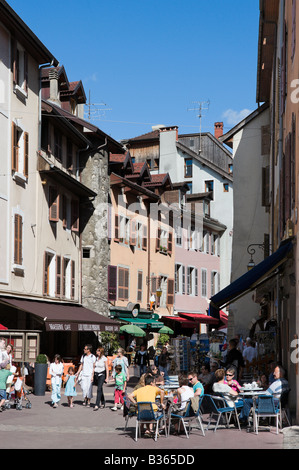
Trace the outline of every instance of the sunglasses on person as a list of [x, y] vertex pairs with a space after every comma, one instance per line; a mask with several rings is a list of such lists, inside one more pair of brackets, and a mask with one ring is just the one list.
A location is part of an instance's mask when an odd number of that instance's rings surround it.
[[235, 376], [233, 375], [235, 374], [228, 374], [230, 373], [226, 374], [226, 376], [231, 377]]

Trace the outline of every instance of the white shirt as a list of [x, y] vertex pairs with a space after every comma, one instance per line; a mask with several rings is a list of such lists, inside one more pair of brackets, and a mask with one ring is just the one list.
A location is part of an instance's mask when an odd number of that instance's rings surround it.
[[194, 392], [192, 388], [186, 385], [185, 385], [180, 388], [184, 390], [180, 393], [180, 397], [181, 403], [179, 410], [184, 410], [187, 402], [190, 398], [194, 397]]
[[257, 350], [251, 346], [248, 346], [243, 352], [243, 358], [249, 362], [252, 362], [257, 356]]
[[50, 364], [50, 368], [49, 372], [51, 376], [51, 380], [56, 383], [59, 383], [60, 380], [64, 370], [64, 366], [62, 362], [58, 363], [54, 363], [56, 362]]
[[101, 358], [97, 358], [95, 362], [95, 372], [100, 373], [105, 372], [106, 368], [107, 357], [103, 356]]
[[91, 376], [93, 373], [93, 367], [96, 360], [96, 357], [92, 354], [86, 355], [88, 354], [81, 356], [81, 364], [83, 364], [82, 373], [83, 376]]

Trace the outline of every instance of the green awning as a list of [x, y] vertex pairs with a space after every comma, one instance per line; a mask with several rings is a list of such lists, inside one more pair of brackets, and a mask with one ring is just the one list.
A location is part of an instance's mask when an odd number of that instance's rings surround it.
[[161, 322], [154, 319], [132, 318], [124, 317], [120, 317], [119, 316], [118, 321], [122, 321], [127, 323], [131, 323], [140, 327], [141, 328], [146, 328], [148, 327], [154, 329], [159, 329], [163, 327], [164, 323]]

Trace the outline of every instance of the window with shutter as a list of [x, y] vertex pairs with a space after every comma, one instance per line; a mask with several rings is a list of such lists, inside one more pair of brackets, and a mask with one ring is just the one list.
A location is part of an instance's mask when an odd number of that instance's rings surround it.
[[185, 266], [182, 266], [182, 293], [184, 296], [186, 292], [185, 283], [186, 285], [185, 274]]
[[56, 127], [54, 130], [54, 156], [60, 161], [62, 161], [62, 135], [60, 131]]
[[119, 267], [118, 270], [118, 299], [121, 300], [128, 300], [129, 298], [129, 269]]
[[196, 267], [194, 270], [194, 277], [195, 289], [195, 293], [194, 291], [195, 296], [198, 296], [198, 270]]
[[161, 228], [158, 228], [157, 232], [156, 245], [156, 251], [160, 251], [160, 244], [161, 232]]
[[172, 232], [169, 232], [168, 237], [168, 244], [167, 248], [168, 250], [168, 254], [172, 255], [173, 241], [173, 236]]
[[168, 279], [167, 288], [167, 304], [168, 306], [172, 306], [174, 303], [174, 279]]
[[12, 171], [13, 171], [17, 172], [18, 170], [19, 150], [18, 141], [17, 131], [17, 127], [13, 121], [12, 124], [12, 164], [11, 162], [12, 167]]
[[22, 233], [23, 227], [22, 216], [18, 214], [15, 214], [14, 219], [14, 263], [21, 266], [23, 261], [22, 256]]
[[79, 232], [79, 201], [74, 199], [73, 199], [71, 203], [71, 230], [74, 232]]
[[23, 172], [25, 177], [28, 178], [28, 174], [29, 156], [29, 135], [26, 131], [24, 134], [24, 172]]
[[73, 259], [71, 262], [71, 284], [70, 288], [71, 292], [71, 299], [73, 300], [75, 297], [75, 262]]
[[207, 297], [207, 271], [206, 269], [202, 269], [201, 272], [201, 296], [205, 298]]
[[72, 140], [71, 142], [68, 138], [67, 143], [67, 155], [66, 166], [69, 171], [73, 171], [73, 147]]
[[114, 231], [114, 240], [115, 242], [119, 242], [119, 218], [118, 214], [115, 214], [115, 218]]
[[43, 295], [54, 296], [55, 294], [55, 285], [53, 285], [52, 279], [55, 279], [55, 277], [51, 276], [51, 272], [54, 267], [53, 263], [52, 265], [52, 260], [54, 260], [54, 256], [52, 253], [46, 252], [44, 254], [44, 260], [43, 281]]
[[142, 271], [138, 271], [138, 275], [137, 290], [137, 302], [142, 302], [142, 287], [143, 275]]
[[70, 296], [70, 288], [69, 277], [70, 279], [69, 272], [69, 264], [70, 260], [67, 258], [63, 258], [63, 264], [62, 269], [63, 267], [62, 274], [62, 293], [63, 297], [69, 298]]
[[130, 245], [132, 246], [136, 246], [137, 233], [136, 226], [136, 222], [135, 220], [131, 220], [130, 238]]
[[67, 197], [64, 195], [62, 195], [62, 220], [63, 228], [66, 229], [67, 227]]
[[49, 220], [52, 222], [58, 222], [59, 220], [59, 196], [57, 188], [53, 186], [49, 186]]
[[142, 249], [146, 251], [147, 249], [147, 225], [143, 225], [142, 227], [143, 231], [142, 242]]
[[56, 256], [56, 297], [61, 297], [61, 260], [61, 256]]
[[108, 265], [108, 301], [116, 301], [117, 299], [117, 266]]

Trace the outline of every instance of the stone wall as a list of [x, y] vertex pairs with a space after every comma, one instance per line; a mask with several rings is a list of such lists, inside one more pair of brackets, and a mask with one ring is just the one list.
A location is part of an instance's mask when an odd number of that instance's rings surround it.
[[108, 237], [108, 201], [110, 185], [110, 181], [108, 173], [108, 155], [107, 151], [103, 149], [93, 154], [85, 155], [86, 162], [82, 165], [84, 169], [81, 175], [81, 182], [97, 193], [97, 195], [93, 201], [88, 203], [82, 204], [80, 208], [80, 222], [82, 229], [82, 248], [84, 252], [82, 259], [82, 304], [87, 308], [103, 315], [108, 316], [109, 309], [107, 300], [108, 284], [108, 278], [107, 273], [110, 260], [110, 249]]

